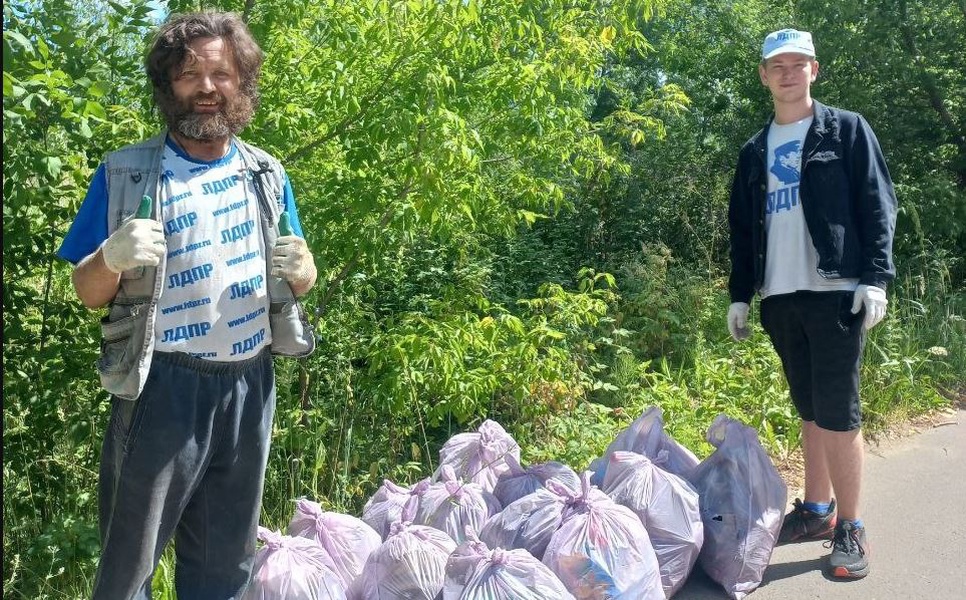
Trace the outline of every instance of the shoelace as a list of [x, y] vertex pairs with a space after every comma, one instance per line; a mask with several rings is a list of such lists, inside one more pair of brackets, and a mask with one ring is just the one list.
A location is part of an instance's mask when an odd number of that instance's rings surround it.
[[833, 550], [842, 552], [849, 555], [854, 554], [858, 554], [862, 557], [865, 553], [865, 549], [859, 541], [854, 528], [847, 524], [841, 527], [836, 528], [833, 539], [822, 544], [827, 548], [832, 548]]

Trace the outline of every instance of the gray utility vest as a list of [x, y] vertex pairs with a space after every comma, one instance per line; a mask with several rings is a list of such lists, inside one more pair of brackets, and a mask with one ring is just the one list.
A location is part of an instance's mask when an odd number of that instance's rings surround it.
[[[131, 400], [138, 398], [148, 377], [155, 343], [154, 326], [165, 274], [166, 261], [162, 260], [158, 267], [139, 267], [122, 272], [118, 291], [101, 323], [102, 335], [101, 352], [97, 365], [103, 388], [115, 396]], [[108, 236], [134, 215], [143, 196], [147, 195], [153, 199], [152, 217], [160, 214], [160, 169], [167, 131], [148, 140], [109, 153], [104, 160], [108, 194]], [[267, 290], [270, 302], [271, 354], [300, 357], [309, 355], [315, 349], [315, 335], [303, 309], [286, 281], [271, 275], [271, 251], [266, 253]], [[274, 157], [235, 138], [235, 143], [255, 187], [266, 250], [273, 248], [278, 236], [278, 222], [283, 206], [284, 171], [282, 166]]]

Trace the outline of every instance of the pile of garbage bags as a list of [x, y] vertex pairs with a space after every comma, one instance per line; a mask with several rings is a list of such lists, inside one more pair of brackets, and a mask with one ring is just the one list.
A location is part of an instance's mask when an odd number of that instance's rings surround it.
[[299, 499], [286, 535], [260, 527], [253, 581], [243, 600], [505, 600], [582, 599], [661, 600], [672, 597], [682, 588], [696, 563], [733, 598], [740, 600], [759, 586], [778, 536], [788, 490], [751, 428], [720, 414], [706, 436], [716, 450], [703, 461], [665, 433], [661, 410], [653, 406], [614, 439], [603, 455], [580, 474], [558, 461], [521, 466], [519, 446], [500, 424], [488, 419], [474, 432], [457, 434], [441, 448], [439, 466], [433, 476], [408, 487], [386, 480], [366, 504], [360, 518], [328, 511], [309, 499]]

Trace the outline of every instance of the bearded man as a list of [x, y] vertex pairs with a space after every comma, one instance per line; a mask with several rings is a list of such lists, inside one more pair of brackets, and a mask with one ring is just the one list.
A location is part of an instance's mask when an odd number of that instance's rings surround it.
[[232, 13], [204, 12], [171, 16], [152, 37], [145, 63], [155, 100], [168, 128], [149, 140], [106, 154], [58, 254], [75, 265], [72, 278], [79, 299], [89, 308], [107, 307], [98, 368], [103, 388], [111, 394], [112, 410], [102, 449], [99, 489], [99, 512], [102, 552], [93, 592], [94, 599], [150, 599], [153, 574], [168, 541], [175, 539], [177, 596], [181, 600], [215, 600], [241, 597], [250, 580], [276, 398], [273, 355], [305, 356], [314, 350], [314, 335], [296, 298], [311, 290], [318, 274], [302, 233], [291, 186], [279, 160], [235, 137], [250, 121], [258, 103], [258, 79], [264, 55], [241, 19]]

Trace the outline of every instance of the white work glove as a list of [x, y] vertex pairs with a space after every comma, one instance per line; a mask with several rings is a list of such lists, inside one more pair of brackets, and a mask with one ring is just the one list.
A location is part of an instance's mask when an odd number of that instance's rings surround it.
[[866, 311], [864, 317], [863, 326], [863, 330], [869, 330], [881, 321], [885, 315], [888, 302], [885, 290], [877, 287], [863, 284], [858, 286], [854, 292], [853, 303], [851, 313], [856, 314], [861, 310], [864, 305]]
[[739, 302], [735, 302], [730, 305], [727, 318], [728, 322], [728, 328], [733, 338], [737, 341], [741, 341], [750, 337], [750, 331], [747, 324], [750, 307], [749, 303]]
[[291, 283], [304, 282], [310, 278], [313, 264], [313, 258], [304, 239], [294, 235], [286, 235], [278, 238], [272, 253], [272, 275], [286, 280]]
[[135, 218], [128, 221], [114, 232], [104, 243], [102, 247], [102, 253], [105, 264], [110, 271], [117, 273], [143, 266], [157, 266], [166, 253], [166, 243], [164, 233], [160, 222], [150, 219]]

